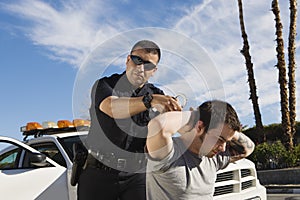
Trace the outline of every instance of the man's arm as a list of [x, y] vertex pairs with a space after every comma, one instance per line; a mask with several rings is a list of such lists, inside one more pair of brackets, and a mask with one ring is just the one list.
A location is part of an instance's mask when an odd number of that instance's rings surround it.
[[230, 145], [230, 149], [231, 155], [230, 162], [234, 162], [243, 158], [247, 157], [254, 151], [255, 145], [251, 139], [244, 134], [240, 132], [236, 131], [229, 145]]
[[190, 120], [191, 115], [192, 111], [179, 112], [178, 110], [173, 112], [167, 112], [156, 117], [149, 122], [148, 127], [148, 134], [146, 144], [148, 152], [151, 157], [155, 159], [162, 159], [166, 157], [171, 151], [173, 147], [172, 135], [182, 128], [186, 126]]
[[[125, 97], [109, 96], [102, 101], [99, 106], [99, 109], [103, 112], [110, 116], [110, 117], [118, 119], [127, 118], [131, 116], [135, 115], [146, 110], [147, 109], [144, 104], [142, 100], [144, 96], [138, 97]], [[152, 94], [153, 98], [151, 102], [151, 106], [157, 108], [157, 110], [161, 112], [172, 111], [176, 110], [179, 111], [182, 109], [181, 107], [175, 99], [170, 96], [163, 95], [157, 94]]]

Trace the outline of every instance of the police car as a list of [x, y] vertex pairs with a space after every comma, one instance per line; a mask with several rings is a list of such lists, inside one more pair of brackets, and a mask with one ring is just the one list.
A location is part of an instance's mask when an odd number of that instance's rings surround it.
[[[24, 141], [20, 141], [6, 137], [0, 137], [0, 189], [1, 199], [10, 200], [30, 200], [34, 199], [43, 200], [57, 199], [62, 200], [67, 199], [76, 200], [76, 187], [70, 184], [73, 155], [73, 144], [81, 144], [87, 135], [90, 121], [78, 119], [72, 122], [65, 120], [61, 120], [56, 123], [50, 122], [46, 122], [41, 125], [36, 122], [31, 122], [20, 128], [24, 136]], [[229, 199], [266, 200], [266, 189], [259, 182], [254, 163], [247, 159], [243, 159], [234, 164], [230, 164], [227, 168], [218, 172], [215, 188], [214, 199]]]

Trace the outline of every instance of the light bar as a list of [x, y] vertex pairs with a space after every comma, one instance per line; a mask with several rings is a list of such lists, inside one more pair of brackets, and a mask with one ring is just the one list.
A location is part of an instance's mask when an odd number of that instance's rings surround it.
[[[71, 128], [77, 127], [80, 128], [88, 129], [90, 126], [90, 122], [89, 120], [81, 119], [74, 119], [72, 122], [68, 120], [60, 120], [56, 123], [52, 121], [46, 121], [42, 123], [42, 125], [37, 122], [29, 122], [25, 125], [27, 126], [22, 126], [20, 129], [21, 132], [26, 133], [23, 135], [30, 135], [34, 130], [38, 133], [40, 133], [41, 129], [44, 132], [58, 132], [60, 128], [64, 129], [64, 131], [71, 131]], [[69, 130], [65, 130], [65, 128], [70, 128]]]
[[25, 132], [26, 131], [37, 130], [38, 129], [39, 130], [44, 128], [37, 122], [28, 122], [26, 126], [24, 127], [21, 127], [24, 129], [25, 127]]
[[56, 123], [52, 121], [46, 121], [42, 123], [42, 125], [44, 129], [49, 128], [58, 128], [58, 127], [57, 123]]
[[63, 128], [74, 127], [73, 123], [68, 120], [59, 120], [57, 123], [57, 124], [59, 128]]
[[84, 126], [90, 127], [90, 121], [89, 120], [79, 119], [75, 119], [74, 118], [73, 123], [75, 127]]

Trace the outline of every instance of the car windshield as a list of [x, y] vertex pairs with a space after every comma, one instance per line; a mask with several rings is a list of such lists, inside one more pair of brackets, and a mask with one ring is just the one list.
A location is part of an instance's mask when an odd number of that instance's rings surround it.
[[73, 161], [74, 155], [73, 149], [73, 145], [76, 143], [79, 144], [83, 144], [83, 141], [86, 139], [87, 135], [82, 135], [80, 136], [76, 135], [78, 136], [73, 136], [62, 138], [59, 139], [60, 142], [62, 146], [63, 146], [71, 161]]

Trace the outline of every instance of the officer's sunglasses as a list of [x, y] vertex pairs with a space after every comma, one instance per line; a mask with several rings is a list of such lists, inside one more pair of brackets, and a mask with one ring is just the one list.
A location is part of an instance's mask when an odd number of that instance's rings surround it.
[[138, 65], [142, 65], [142, 64], [144, 65], [144, 69], [145, 71], [149, 71], [157, 67], [156, 66], [156, 65], [149, 61], [146, 61], [141, 58], [141, 57], [134, 55], [130, 55], [131, 60], [135, 63], [134, 64]]

